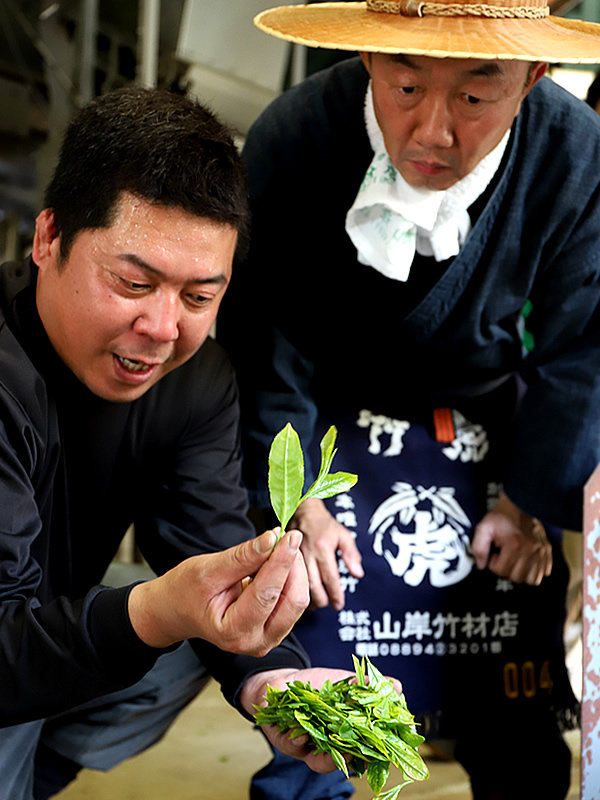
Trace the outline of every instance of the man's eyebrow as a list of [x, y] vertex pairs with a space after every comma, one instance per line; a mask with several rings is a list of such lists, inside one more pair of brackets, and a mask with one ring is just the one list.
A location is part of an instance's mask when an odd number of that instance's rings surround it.
[[[497, 61], [487, 61], [472, 68], [465, 71], [466, 77], [497, 77], [503, 75], [503, 70]], [[420, 71], [424, 68], [416, 63], [408, 56], [404, 54], [391, 54], [390, 57], [394, 63], [416, 71]]]
[[497, 61], [490, 61], [479, 65], [478, 66], [466, 71], [467, 75], [475, 77], [497, 77], [502, 75], [505, 73]]
[[[135, 254], [129, 253], [122, 253], [117, 256], [119, 259], [135, 265], [148, 272], [159, 277], [164, 277], [164, 273]], [[227, 283], [227, 279], [223, 272], [207, 277], [193, 279], [188, 283], [211, 284], [223, 284]]]
[[404, 54], [390, 54], [391, 60], [395, 63], [417, 71], [420, 71], [422, 68], [418, 65], [408, 56]]

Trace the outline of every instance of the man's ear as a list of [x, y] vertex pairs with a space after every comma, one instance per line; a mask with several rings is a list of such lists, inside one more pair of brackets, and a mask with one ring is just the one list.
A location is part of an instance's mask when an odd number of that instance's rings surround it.
[[371, 74], [371, 66], [372, 54], [369, 52], [359, 52], [359, 55], [369, 75]]
[[533, 87], [546, 73], [548, 69], [548, 63], [542, 62], [536, 62], [531, 65], [527, 83], [525, 87], [525, 94], [527, 94]]
[[59, 253], [60, 247], [60, 237], [57, 230], [54, 215], [52, 209], [44, 209], [38, 216], [36, 220], [32, 251], [33, 260], [40, 269], [43, 269], [50, 261], [55, 259]]
[[528, 71], [526, 83], [524, 84], [521, 97], [516, 108], [515, 117], [518, 115], [521, 109], [523, 101], [529, 92], [533, 87], [546, 73], [548, 69], [548, 63], [542, 62], [535, 62], [531, 63]]

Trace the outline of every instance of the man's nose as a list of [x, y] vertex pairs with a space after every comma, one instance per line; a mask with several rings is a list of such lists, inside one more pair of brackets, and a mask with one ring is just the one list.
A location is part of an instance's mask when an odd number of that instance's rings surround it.
[[134, 322], [134, 331], [146, 335], [157, 341], [168, 342], [176, 340], [179, 336], [180, 310], [179, 298], [168, 294], [161, 295], [157, 294], [146, 299], [143, 311]]
[[422, 103], [418, 113], [418, 119], [415, 129], [415, 137], [420, 145], [432, 148], [447, 148], [452, 146], [454, 142], [453, 124], [451, 114], [445, 98], [439, 97]]

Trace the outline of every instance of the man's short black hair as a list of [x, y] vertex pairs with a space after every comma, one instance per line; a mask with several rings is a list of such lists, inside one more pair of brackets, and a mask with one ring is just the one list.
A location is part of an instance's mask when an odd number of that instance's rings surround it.
[[56, 169], [46, 192], [45, 206], [52, 209], [61, 241], [61, 257], [66, 258], [77, 233], [83, 230], [111, 226], [122, 193], [127, 192], [147, 201], [181, 209], [194, 215], [233, 226], [245, 239], [248, 219], [246, 182], [241, 160], [231, 132], [203, 105], [187, 97], [163, 90], [126, 87], [96, 98], [81, 109], [67, 128]]

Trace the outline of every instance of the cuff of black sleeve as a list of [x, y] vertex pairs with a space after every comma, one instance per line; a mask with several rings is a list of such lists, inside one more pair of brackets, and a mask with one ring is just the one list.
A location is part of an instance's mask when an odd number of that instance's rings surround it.
[[123, 685], [134, 682], [139, 679], [151, 668], [160, 655], [180, 645], [165, 649], [149, 647], [137, 635], [131, 623], [128, 612], [128, 598], [133, 585], [116, 588], [99, 588], [91, 603], [89, 613], [91, 637], [98, 655], [106, 670], [117, 677]]
[[225, 699], [247, 719], [253, 722], [253, 717], [245, 711], [240, 702], [240, 694], [244, 684], [252, 675], [274, 669], [303, 669], [311, 666], [309, 657], [296, 638], [291, 634], [279, 646], [272, 649], [266, 656], [259, 658], [243, 655], [237, 655], [220, 650], [206, 641], [197, 639], [190, 642], [204, 665], [215, 679], [219, 682]]

